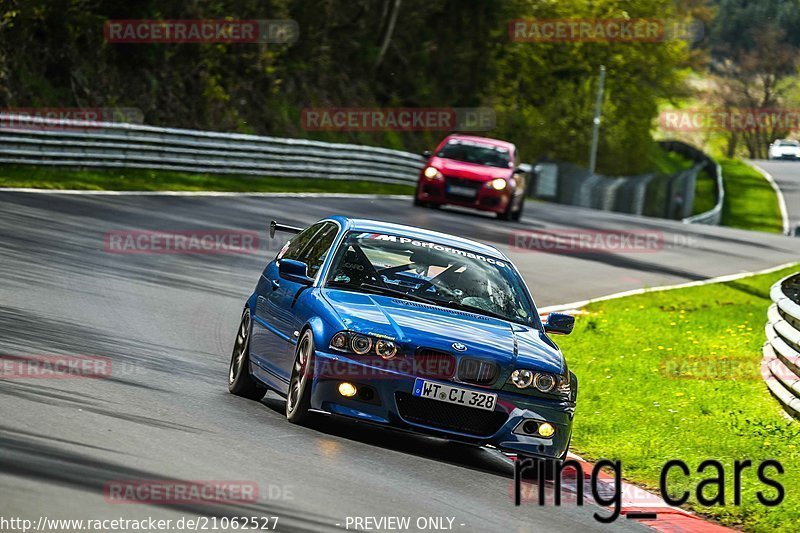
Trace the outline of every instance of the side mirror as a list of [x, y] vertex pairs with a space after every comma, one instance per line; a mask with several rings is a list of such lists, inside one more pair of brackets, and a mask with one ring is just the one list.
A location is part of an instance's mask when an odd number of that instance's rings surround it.
[[305, 285], [313, 285], [314, 279], [307, 276], [307, 264], [299, 261], [288, 259], [282, 259], [279, 263], [279, 273], [280, 277], [289, 281]]
[[573, 329], [575, 320], [573, 316], [559, 313], [550, 313], [547, 321], [544, 325], [545, 332], [566, 335], [570, 334]]
[[426, 158], [430, 158], [432, 156], [432, 152], [430, 150], [426, 150], [422, 152], [422, 156]]

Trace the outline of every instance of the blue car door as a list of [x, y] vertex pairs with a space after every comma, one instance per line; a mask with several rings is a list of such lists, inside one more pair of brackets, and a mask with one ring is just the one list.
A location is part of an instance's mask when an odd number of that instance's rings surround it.
[[265, 269], [257, 288], [256, 313], [251, 341], [251, 359], [258, 365], [287, 383], [289, 379], [294, 357], [295, 334], [302, 326], [302, 318], [297, 316], [297, 301], [303, 291], [311, 289], [308, 286], [281, 278], [279, 274], [279, 263], [281, 259], [291, 259], [304, 262], [308, 265], [308, 275], [313, 278], [317, 273], [338, 232], [338, 227], [335, 223], [328, 221], [315, 224], [295, 236], [278, 256]]

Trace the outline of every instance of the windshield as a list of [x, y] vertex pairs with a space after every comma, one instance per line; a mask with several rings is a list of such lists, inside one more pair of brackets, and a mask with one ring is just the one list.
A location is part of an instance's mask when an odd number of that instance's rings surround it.
[[800, 143], [799, 143], [795, 141], [780, 141], [779, 145], [781, 146], [788, 147], [795, 147], [800, 146]]
[[510, 157], [509, 152], [506, 148], [462, 140], [455, 139], [450, 141], [442, 147], [437, 154], [438, 157], [471, 163], [502, 168], [508, 168], [510, 165]]
[[439, 244], [386, 234], [351, 232], [337, 253], [327, 278], [327, 287], [378, 293], [401, 298], [421, 301], [445, 307], [464, 310], [528, 325], [533, 324], [533, 310], [519, 277], [508, 262]]

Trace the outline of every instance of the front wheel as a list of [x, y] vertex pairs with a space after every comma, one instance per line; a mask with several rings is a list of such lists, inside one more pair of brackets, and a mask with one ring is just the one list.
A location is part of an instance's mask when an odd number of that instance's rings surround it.
[[255, 381], [249, 373], [249, 340], [251, 328], [251, 318], [249, 309], [245, 309], [243, 313], [242, 317], [235, 341], [230, 363], [228, 381], [228, 385], [229, 391], [233, 394], [257, 401], [261, 400], [266, 393], [266, 389]]
[[497, 214], [497, 218], [501, 220], [506, 221], [514, 220], [513, 216], [514, 214], [513, 208], [514, 200], [513, 195], [509, 200], [505, 209], [501, 212]]
[[513, 213], [511, 217], [511, 220], [515, 221], [519, 221], [521, 218], [523, 211], [525, 203], [525, 201], [524, 196], [520, 201], [519, 208], [515, 211]]
[[308, 328], [297, 342], [296, 354], [289, 385], [286, 406], [286, 415], [288, 422], [296, 424], [304, 424], [310, 421], [312, 415], [308, 411], [310, 407], [310, 393], [309, 378], [313, 362], [314, 344], [312, 331]]
[[413, 201], [413, 205], [419, 207], [427, 207], [427, 204], [419, 199], [420, 187], [419, 182], [415, 190]]

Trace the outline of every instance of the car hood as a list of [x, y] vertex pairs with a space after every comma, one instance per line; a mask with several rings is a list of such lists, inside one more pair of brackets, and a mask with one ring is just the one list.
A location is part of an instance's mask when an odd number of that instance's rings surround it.
[[[365, 334], [390, 337], [405, 346], [424, 347], [451, 353], [455, 355], [491, 359], [503, 366], [518, 366], [562, 375], [566, 369], [562, 353], [551, 344], [538, 329], [472, 313], [387, 296], [359, 293], [334, 289], [323, 289], [322, 294], [335, 310], [346, 329]], [[463, 352], [458, 352], [452, 347], [455, 342], [463, 343], [468, 348]]]
[[512, 168], [502, 168], [472, 163], [463, 162], [444, 158], [434, 157], [430, 160], [429, 165], [438, 169], [445, 175], [476, 180], [485, 181], [498, 178], [509, 178], [512, 174]]

